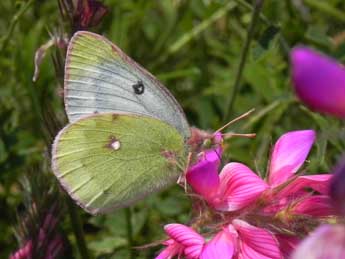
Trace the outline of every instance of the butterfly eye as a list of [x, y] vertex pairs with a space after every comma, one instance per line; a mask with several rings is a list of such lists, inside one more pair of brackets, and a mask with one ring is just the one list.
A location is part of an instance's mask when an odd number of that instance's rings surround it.
[[142, 81], [140, 80], [135, 84], [131, 86], [133, 87], [135, 94], [136, 94], [140, 95], [144, 93], [144, 85]]
[[209, 139], [205, 139], [203, 143], [203, 147], [206, 149], [213, 147], [212, 146], [212, 141]]

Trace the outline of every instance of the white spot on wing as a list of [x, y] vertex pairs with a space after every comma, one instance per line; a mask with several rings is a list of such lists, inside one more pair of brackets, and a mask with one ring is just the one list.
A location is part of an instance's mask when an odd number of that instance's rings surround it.
[[115, 150], [119, 150], [121, 146], [121, 144], [119, 140], [115, 140], [110, 144], [111, 148], [113, 148]]

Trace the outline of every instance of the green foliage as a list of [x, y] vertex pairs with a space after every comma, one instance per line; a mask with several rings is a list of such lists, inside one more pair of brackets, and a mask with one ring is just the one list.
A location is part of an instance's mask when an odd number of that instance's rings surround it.
[[[251, 2], [243, 0], [194, 0], [134, 1], [104, 0], [109, 9], [108, 14], [100, 25], [92, 30], [106, 36], [160, 79], [170, 90], [183, 107], [190, 123], [203, 129], [215, 130], [221, 126], [228, 96], [233, 86], [241, 51], [251, 16]], [[343, 124], [336, 120], [313, 113], [298, 102], [293, 95], [289, 79], [289, 65], [288, 56], [289, 48], [299, 43], [311, 45], [340, 60], [345, 61], [344, 19], [345, 15], [345, 4], [343, 0], [322, 1], [314, 0], [299, 1], [266, 1], [251, 46], [241, 82], [241, 87], [231, 113], [233, 118], [255, 107], [257, 111], [249, 118], [232, 127], [231, 131], [246, 133], [251, 132], [258, 133], [255, 139], [231, 139], [225, 156], [229, 159], [244, 162], [264, 175], [269, 151], [273, 142], [283, 133], [290, 130], [312, 128], [318, 131], [318, 138], [305, 169], [309, 172], [323, 172], [329, 170], [345, 148]], [[0, 90], [0, 232], [0, 257], [5, 258], [17, 247], [11, 226], [15, 223], [14, 216], [23, 201], [18, 183], [23, 173], [37, 163], [47, 162], [47, 132], [43, 129], [46, 110], [43, 103], [48, 103], [57, 115], [60, 121], [64, 120], [63, 104], [61, 96], [61, 81], [56, 79], [52, 57], [64, 52], [51, 47], [43, 61], [38, 82], [32, 83], [35, 50], [50, 39], [49, 32], [54, 32], [66, 22], [61, 19], [56, 1], [21, 0], [12, 1], [0, 1]], [[99, 258], [130, 258], [129, 246], [142, 246], [164, 238], [162, 226], [168, 223], [177, 222], [188, 223], [191, 204], [181, 188], [175, 187], [160, 194], [155, 195], [131, 208], [132, 238], [128, 239], [128, 224], [125, 209], [109, 215], [92, 217], [77, 209], [82, 215], [87, 244], [93, 255]], [[134, 249], [134, 258], [153, 258], [159, 247]], [[78, 255], [76, 244], [68, 216], [62, 224], [72, 244], [74, 255]]]

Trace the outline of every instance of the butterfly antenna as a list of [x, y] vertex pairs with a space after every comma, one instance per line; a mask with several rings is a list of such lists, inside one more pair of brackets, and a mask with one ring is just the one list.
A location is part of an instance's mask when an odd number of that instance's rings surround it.
[[221, 135], [226, 139], [233, 137], [241, 137], [250, 138], [254, 138], [256, 137], [256, 133], [240, 133], [228, 132], [230, 133], [225, 133]]
[[236, 118], [227, 123], [223, 126], [214, 132], [214, 134], [215, 134], [222, 131], [223, 130], [232, 124], [233, 124], [242, 119], [249, 116], [249, 115], [255, 111], [255, 108], [254, 108], [250, 110]]

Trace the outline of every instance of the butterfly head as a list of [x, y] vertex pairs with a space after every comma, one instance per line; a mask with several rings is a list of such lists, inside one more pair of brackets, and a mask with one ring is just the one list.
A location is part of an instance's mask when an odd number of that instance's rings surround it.
[[187, 143], [190, 147], [191, 152], [194, 154], [198, 154], [206, 150], [222, 148], [223, 140], [226, 139], [237, 136], [238, 137], [243, 137], [252, 138], [256, 136], [256, 134], [252, 133], [247, 134], [237, 133], [232, 132], [222, 133], [224, 130], [234, 123], [250, 115], [254, 110], [254, 108], [227, 123], [216, 131], [212, 133], [205, 131], [192, 127], [191, 130], [191, 136]]
[[191, 136], [188, 142], [189, 145], [192, 153], [197, 154], [201, 152], [209, 149], [213, 149], [219, 147], [221, 147], [223, 143], [223, 139], [222, 134], [218, 132], [212, 133], [192, 127], [191, 130]]

